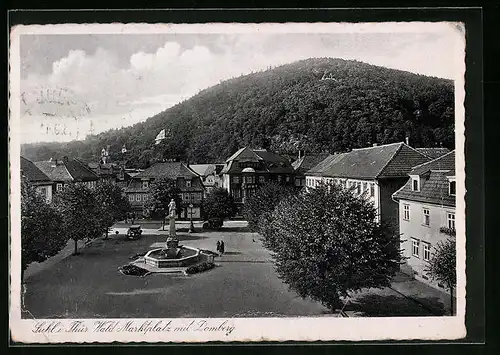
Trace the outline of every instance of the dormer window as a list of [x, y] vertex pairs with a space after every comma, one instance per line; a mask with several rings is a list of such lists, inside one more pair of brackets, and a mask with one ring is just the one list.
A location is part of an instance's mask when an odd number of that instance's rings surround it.
[[149, 181], [143, 181], [142, 183], [142, 187], [143, 189], [147, 189], [149, 187], [148, 182]]
[[449, 195], [454, 196], [456, 195], [456, 181], [449, 181]]
[[417, 174], [417, 176], [411, 176], [411, 185], [412, 191], [420, 191], [420, 178]]
[[186, 180], [186, 187], [190, 188], [191, 186], [191, 180]]

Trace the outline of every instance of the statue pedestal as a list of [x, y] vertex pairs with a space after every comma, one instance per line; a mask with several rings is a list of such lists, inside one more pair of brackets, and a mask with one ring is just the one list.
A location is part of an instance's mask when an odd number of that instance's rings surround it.
[[171, 237], [175, 237], [176, 235], [175, 218], [174, 216], [170, 216], [170, 222], [169, 220], [170, 228], [169, 233]]

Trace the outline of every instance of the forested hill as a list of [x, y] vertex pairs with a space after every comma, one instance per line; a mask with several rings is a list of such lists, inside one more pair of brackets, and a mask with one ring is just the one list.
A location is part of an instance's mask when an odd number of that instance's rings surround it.
[[[132, 166], [143, 166], [156, 159], [175, 158], [199, 163], [222, 161], [243, 146], [267, 148], [294, 156], [299, 148], [311, 152], [327, 151], [332, 152], [344, 151], [377, 143], [382, 144], [403, 141], [407, 135], [413, 147], [429, 147], [441, 145], [452, 149], [454, 145], [454, 82], [366, 64], [361, 62], [327, 58], [304, 60], [228, 80], [202, 91], [189, 99], [161, 113], [133, 126], [88, 137], [83, 141], [23, 146], [23, 154], [29, 159], [40, 160], [65, 154], [88, 161], [97, 160], [103, 147], [110, 145], [111, 154], [117, 158], [124, 143], [128, 150], [127, 155]], [[155, 147], [154, 138], [162, 128], [167, 130], [167, 138]]]

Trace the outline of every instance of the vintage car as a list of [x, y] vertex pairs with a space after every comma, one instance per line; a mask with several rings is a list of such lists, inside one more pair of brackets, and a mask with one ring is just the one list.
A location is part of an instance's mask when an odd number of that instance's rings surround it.
[[132, 239], [139, 239], [142, 235], [142, 230], [140, 225], [131, 225], [128, 230], [127, 233], [127, 238]]

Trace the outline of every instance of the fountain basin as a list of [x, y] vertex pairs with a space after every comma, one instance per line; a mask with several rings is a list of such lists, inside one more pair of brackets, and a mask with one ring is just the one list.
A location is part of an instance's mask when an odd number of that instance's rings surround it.
[[202, 257], [201, 250], [196, 248], [186, 246], [182, 246], [177, 249], [179, 249], [177, 258], [166, 258], [164, 255], [164, 248], [153, 249], [147, 252], [144, 256], [144, 260], [145, 264], [158, 268], [171, 268], [186, 267], [197, 263], [201, 261]]

